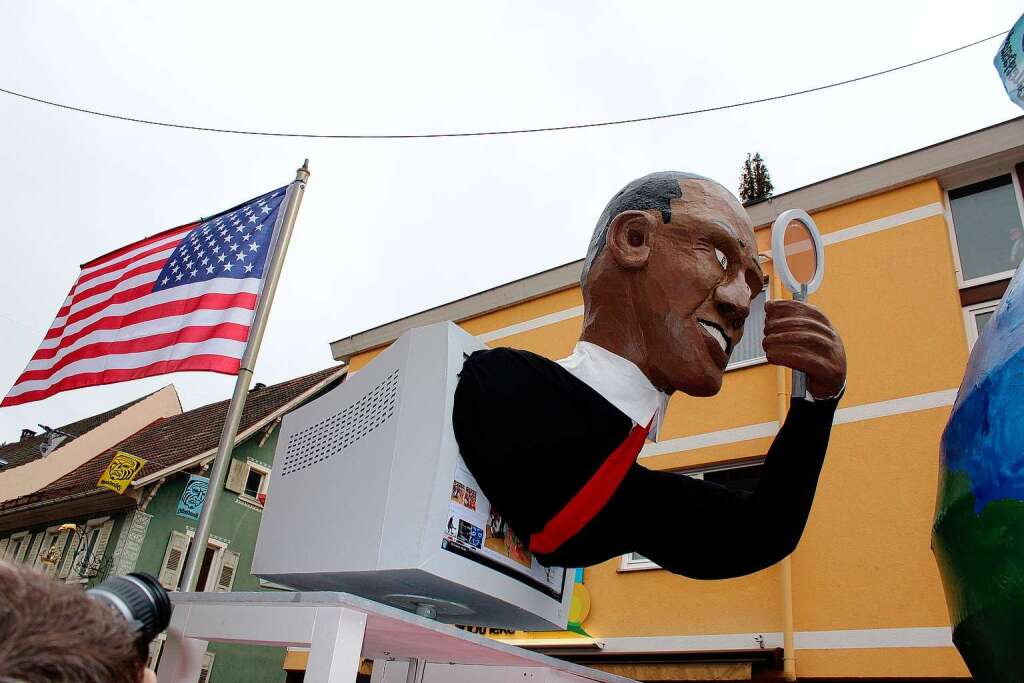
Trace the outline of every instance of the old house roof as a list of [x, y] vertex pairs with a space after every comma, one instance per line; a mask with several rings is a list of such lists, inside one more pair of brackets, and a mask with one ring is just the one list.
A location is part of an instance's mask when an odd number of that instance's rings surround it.
[[[0, 445], [0, 458], [8, 462], [8, 468], [16, 467], [43, 458], [41, 447], [47, 440], [47, 434], [41, 433], [23, 440], [6, 444]], [[67, 444], [72, 439], [83, 435], [106, 422], [147, 397], [144, 396], [104, 412], [58, 427], [57, 430], [70, 435], [69, 439], [64, 441], [61, 445]]]
[[[225, 400], [197, 408], [172, 417], [161, 419], [93, 458], [80, 467], [32, 494], [0, 505], [0, 514], [30, 505], [39, 505], [73, 496], [106, 492], [95, 486], [115, 451], [124, 451], [148, 461], [134, 481], [137, 486], [200, 462], [214, 455], [226, 415], [229, 401]], [[343, 378], [345, 366], [335, 366], [271, 386], [258, 385], [249, 392], [235, 443], [240, 443], [296, 404], [327, 388]]]

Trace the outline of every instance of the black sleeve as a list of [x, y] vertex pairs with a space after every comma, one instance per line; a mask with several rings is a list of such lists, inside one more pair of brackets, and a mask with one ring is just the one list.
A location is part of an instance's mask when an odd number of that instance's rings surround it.
[[832, 422], [838, 399], [812, 402], [793, 398], [788, 416], [767, 455], [760, 480], [752, 493], [731, 489], [680, 474], [654, 471], [635, 465], [608, 506], [584, 530], [553, 555], [540, 558], [546, 563], [580, 567], [579, 559], [592, 563], [633, 549], [671, 572], [698, 579], [722, 579], [750, 574], [780, 561], [795, 550], [808, 518], [826, 452]]
[[502, 515], [516, 533], [526, 541], [565, 505], [629, 432], [633, 422], [610, 405], [605, 399], [552, 361], [528, 352], [504, 347], [473, 353], [464, 363], [454, 397], [453, 428], [464, 461], [489, 501]]

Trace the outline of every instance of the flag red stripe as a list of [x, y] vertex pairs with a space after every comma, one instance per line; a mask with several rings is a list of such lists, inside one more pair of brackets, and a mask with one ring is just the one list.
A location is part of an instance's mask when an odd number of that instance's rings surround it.
[[102, 264], [110, 262], [125, 254], [155, 242], [163, 240], [175, 235], [177, 233], [185, 233], [200, 225], [198, 221], [193, 223], [169, 229], [115, 250], [82, 264], [81, 269], [92, 268]]
[[[211, 268], [204, 268], [201, 277], [196, 264], [166, 282], [160, 274], [174, 252], [185, 248], [184, 240], [202, 225], [202, 220], [161, 231], [85, 262], [74, 283], [30, 361], [0, 406], [20, 405], [80, 387], [101, 385], [174, 372], [192, 370], [236, 374], [246, 347], [262, 281], [261, 277], [249, 277], [225, 264], [225, 273], [219, 275]], [[235, 228], [263, 249], [258, 254], [236, 253], [240, 261], [253, 257], [245, 272], [264, 262], [275, 234], [274, 227], [261, 233], [262, 223], [249, 232], [239, 219]], [[225, 229], [213, 233], [210, 228], [201, 243], [198, 236], [192, 238], [183, 262], [202, 257], [206, 246], [237, 249]], [[267, 192], [211, 219], [244, 209], [247, 216], [279, 210], [282, 199], [265, 207]], [[285, 188], [278, 188], [269, 199], [277, 198]], [[157, 281], [172, 285], [165, 289]]]
[[[111, 272], [115, 272], [138, 260], [145, 258], [153, 254], [174, 249], [180, 242], [160, 245], [146, 251], [127, 261], [121, 261], [99, 269], [95, 271], [82, 275], [76, 283], [75, 288], [84, 283]], [[80, 294], [76, 293], [76, 298]]]
[[155, 277], [153, 282], [149, 282], [114, 294], [104, 300], [79, 310], [69, 316], [61, 326], [49, 329], [43, 340], [60, 337], [68, 325], [89, 317], [95, 313], [112, 305], [132, 301], [151, 293], [154, 287]]
[[40, 360], [54, 357], [60, 350], [73, 344], [83, 337], [95, 331], [117, 329], [165, 317], [185, 315], [198, 310], [224, 310], [230, 308], [243, 308], [254, 310], [257, 303], [257, 295], [246, 292], [234, 294], [211, 293], [192, 298], [153, 305], [124, 315], [104, 317], [88, 325], [77, 332], [62, 338], [57, 346], [38, 350], [30, 360]]
[[101, 342], [87, 345], [68, 354], [55, 363], [50, 368], [25, 371], [17, 380], [15, 385], [28, 381], [43, 380], [47, 379], [64, 367], [78, 360], [129, 353], [145, 352], [172, 346], [181, 343], [194, 343], [216, 338], [230, 339], [244, 342], [247, 338], [249, 327], [233, 323], [222, 323], [216, 326], [202, 326], [186, 327], [170, 332], [157, 334], [130, 340], [111, 342]]
[[241, 359], [219, 355], [203, 354], [189, 357], [181, 360], [161, 361], [144, 367], [128, 369], [112, 369], [101, 372], [77, 374], [64, 379], [45, 389], [29, 391], [14, 397], [6, 398], [0, 403], [0, 407], [7, 407], [42, 399], [63, 391], [82, 387], [109, 384], [179, 371], [211, 371], [231, 375], [237, 375]]
[[58, 317], [66, 315], [75, 304], [85, 300], [116, 288], [121, 283], [131, 278], [148, 273], [161, 270], [165, 261], [157, 261], [159, 262], [146, 263], [125, 271], [120, 277], [95, 285], [91, 288], [75, 294], [70, 305], [64, 308], [58, 313]]

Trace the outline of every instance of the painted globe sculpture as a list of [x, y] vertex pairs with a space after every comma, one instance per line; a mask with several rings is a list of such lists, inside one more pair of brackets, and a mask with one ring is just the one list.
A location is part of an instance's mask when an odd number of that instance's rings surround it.
[[1024, 559], [1024, 268], [1020, 269], [1010, 284], [1001, 305], [985, 327], [970, 356], [966, 373], [941, 441], [940, 477], [932, 546], [941, 573], [956, 646], [977, 681], [1024, 681]]

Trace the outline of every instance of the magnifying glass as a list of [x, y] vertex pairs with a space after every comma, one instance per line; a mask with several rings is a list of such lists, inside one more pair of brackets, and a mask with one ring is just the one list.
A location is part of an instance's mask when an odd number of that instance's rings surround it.
[[[796, 209], [784, 211], [774, 222], [772, 230], [772, 257], [776, 273], [782, 283], [793, 295], [794, 300], [803, 301], [820, 286], [824, 275], [824, 250], [820, 233], [813, 219], [804, 211]], [[806, 392], [806, 375], [801, 371], [793, 370], [792, 396], [803, 398]]]

